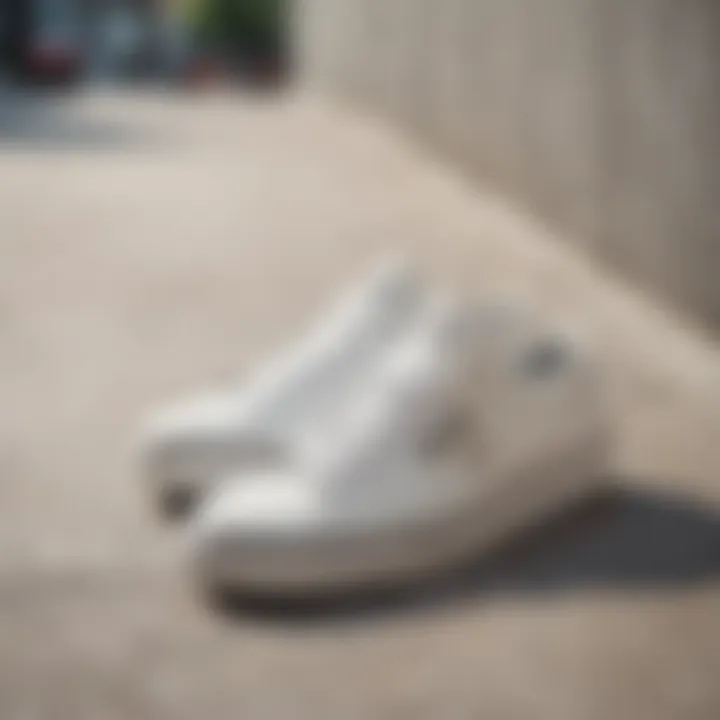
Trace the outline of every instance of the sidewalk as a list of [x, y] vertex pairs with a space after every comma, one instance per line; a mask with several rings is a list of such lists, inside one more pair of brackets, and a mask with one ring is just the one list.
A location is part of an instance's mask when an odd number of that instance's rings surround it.
[[[0, 122], [0, 514], [0, 718], [85, 718], [448, 718], [583, 720], [714, 720], [720, 710], [720, 354], [701, 333], [600, 269], [539, 226], [426, 155], [385, 125], [313, 99], [258, 102], [208, 95], [195, 102], [170, 95], [98, 93], [40, 102], [28, 123]], [[466, 591], [427, 607], [292, 625], [212, 617], [183, 585], [180, 537], [155, 522], [132, 464], [135, 430], [143, 412], [156, 403], [236, 373], [284, 341], [338, 288], [381, 254], [405, 252], [433, 279], [477, 295], [493, 288], [520, 293], [592, 335], [607, 363], [610, 401], [620, 423], [614, 475], [624, 494], [610, 506], [562, 523], [489, 568]]]

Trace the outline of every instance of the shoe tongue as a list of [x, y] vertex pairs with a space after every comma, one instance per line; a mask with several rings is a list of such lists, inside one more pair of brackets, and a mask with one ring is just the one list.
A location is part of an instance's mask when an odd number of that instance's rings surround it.
[[375, 342], [393, 334], [409, 320], [421, 302], [420, 288], [412, 274], [406, 270], [384, 269], [348, 293], [345, 300], [323, 320], [312, 336], [311, 346], [315, 352], [323, 353], [323, 348], [344, 347], [347, 354], [351, 356], [357, 352], [361, 354], [373, 350]]

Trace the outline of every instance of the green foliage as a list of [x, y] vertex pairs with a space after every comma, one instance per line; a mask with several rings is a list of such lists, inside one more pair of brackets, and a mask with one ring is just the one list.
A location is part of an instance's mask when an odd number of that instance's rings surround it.
[[273, 51], [279, 46], [283, 30], [285, 4], [288, 0], [197, 0], [191, 8], [191, 23], [200, 41], [206, 45], [234, 50], [261, 51]]

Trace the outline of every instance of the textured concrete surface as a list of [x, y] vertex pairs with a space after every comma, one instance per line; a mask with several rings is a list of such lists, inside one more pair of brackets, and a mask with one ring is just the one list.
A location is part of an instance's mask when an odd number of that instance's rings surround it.
[[298, 51], [307, 81], [354, 100], [371, 111], [395, 119], [398, 124], [573, 236], [577, 242], [627, 275], [716, 323], [720, 301], [715, 271], [718, 260], [718, 211], [720, 126], [719, 68], [720, 10], [715, 0], [390, 0], [298, 0]]
[[[194, 102], [169, 95], [99, 95], [0, 104], [0, 716], [4, 720], [110, 718], [546, 718], [550, 720], [712, 720], [720, 715], [720, 378], [717, 348], [671, 313], [600, 273], [563, 241], [429, 159], [384, 128], [311, 99], [258, 102], [210, 95]], [[432, 278], [476, 294], [493, 287], [516, 291], [592, 334], [607, 364], [610, 402], [620, 421], [613, 476], [623, 491], [536, 534], [450, 583], [427, 590], [410, 601], [307, 618], [214, 614], [197, 602], [182, 574], [182, 532], [155, 522], [133, 467], [133, 437], [142, 412], [155, 403], [238, 373], [297, 330], [331, 293], [382, 251], [407, 251]]]

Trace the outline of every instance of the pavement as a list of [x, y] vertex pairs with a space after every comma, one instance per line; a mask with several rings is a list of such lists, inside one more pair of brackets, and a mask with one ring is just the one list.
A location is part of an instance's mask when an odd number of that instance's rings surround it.
[[[446, 166], [382, 121], [316, 98], [291, 95], [259, 98], [209, 93], [194, 98], [170, 93], [101, 91], [68, 95], [3, 98], [0, 112], [0, 717], [4, 720], [241, 718], [286, 719], [389, 718], [607, 720], [715, 720], [720, 714], [720, 379], [717, 346], [710, 335], [606, 270], [478, 183]], [[450, 582], [393, 603], [316, 613], [216, 612], [201, 601], [184, 574], [183, 531], [155, 518], [135, 466], [136, 432], [144, 413], [158, 403], [240, 375], [301, 327], [345, 282], [386, 254], [406, 254], [434, 281], [477, 296], [494, 290], [517, 295], [592, 338], [606, 367], [609, 404], [618, 422], [609, 497], [539, 530]]]

